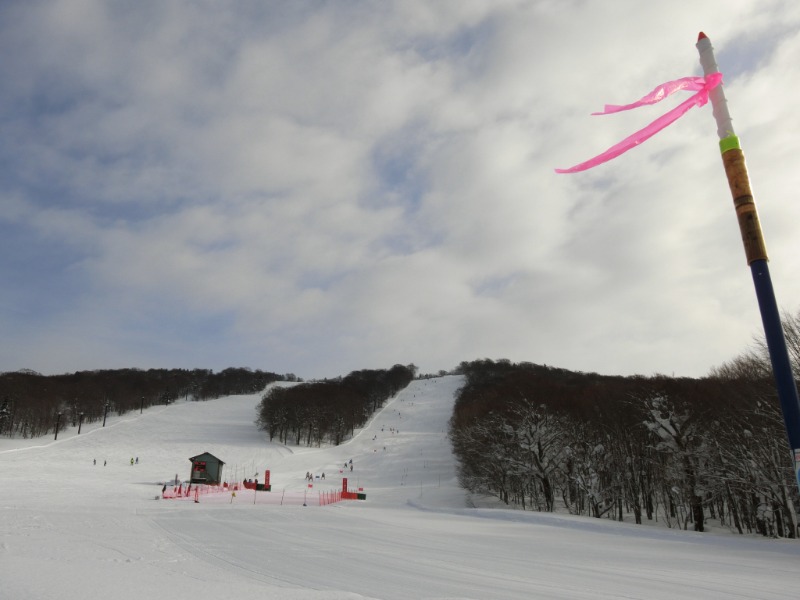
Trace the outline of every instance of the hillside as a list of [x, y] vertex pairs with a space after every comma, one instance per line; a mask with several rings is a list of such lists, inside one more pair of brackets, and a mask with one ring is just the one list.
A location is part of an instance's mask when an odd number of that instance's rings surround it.
[[[353, 439], [338, 447], [300, 448], [268, 443], [254, 423], [260, 395], [234, 396], [206, 402], [181, 402], [109, 419], [106, 427], [84, 425], [80, 436], [70, 427], [54, 439], [0, 440], [0, 532], [1, 599], [139, 599], [165, 596], [174, 600], [222, 597], [296, 599], [574, 598], [708, 599], [724, 597], [771, 599], [796, 597], [799, 544], [733, 536], [714, 536], [620, 524], [611, 521], [497, 509], [470, 508], [472, 502], [458, 486], [446, 430], [461, 377], [416, 380], [385, 405]], [[154, 500], [165, 480], [189, 475], [189, 457], [208, 451], [225, 461], [228, 478], [262, 477], [265, 469], [271, 470], [273, 491], [202, 496], [199, 503], [183, 500]], [[322, 506], [276, 501], [340, 488], [343, 464], [353, 459], [353, 471], [345, 471], [352, 487], [363, 487], [368, 499]], [[309, 490], [304, 477], [307, 471], [327, 475]]]

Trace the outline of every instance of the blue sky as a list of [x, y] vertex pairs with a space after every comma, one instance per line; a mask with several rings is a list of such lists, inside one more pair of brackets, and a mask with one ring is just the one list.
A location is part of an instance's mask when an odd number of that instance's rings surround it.
[[779, 305], [794, 313], [800, 306], [797, 182], [796, 95], [800, 82], [800, 7], [788, 1], [633, 2], [467, 1], [337, 2], [108, 2], [72, 0], [4, 3], [0, 7], [0, 277], [0, 371], [28, 368], [47, 373], [121, 367], [255, 368], [315, 378], [412, 362], [428, 373], [477, 358], [505, 358], [602, 373], [700, 375], [742, 352], [760, 330], [758, 311], [719, 155], [711, 107], [694, 109], [675, 125], [626, 155], [584, 174], [554, 175], [553, 168], [571, 166], [609, 147], [680, 101], [607, 117], [588, 116], [608, 103], [630, 103], [666, 80], [701, 74], [694, 43], [700, 29], [714, 42], [736, 131], [742, 140], [768, 246]]

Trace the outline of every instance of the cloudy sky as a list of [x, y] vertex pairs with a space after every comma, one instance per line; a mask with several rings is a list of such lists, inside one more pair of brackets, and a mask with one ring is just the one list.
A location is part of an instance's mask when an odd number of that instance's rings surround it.
[[631, 103], [664, 81], [702, 73], [694, 44], [701, 29], [713, 42], [736, 132], [742, 140], [768, 248], [778, 304], [790, 313], [800, 309], [800, 201], [800, 110], [800, 5], [794, 0], [720, 0], [656, 2], [583, 0], [180, 1], [9, 0], [0, 5], [0, 372], [28, 368], [47, 374], [103, 368], [225, 368], [233, 365], [317, 378], [414, 362], [424, 373], [453, 368], [462, 360], [506, 358], [599, 373], [700, 375], [743, 351], [762, 326], [723, 170], [710, 106], [694, 109], [672, 127], [613, 162], [579, 175], [553, 173], [599, 153], [689, 96], [685, 91], [657, 106], [603, 117], [588, 116], [608, 103]]

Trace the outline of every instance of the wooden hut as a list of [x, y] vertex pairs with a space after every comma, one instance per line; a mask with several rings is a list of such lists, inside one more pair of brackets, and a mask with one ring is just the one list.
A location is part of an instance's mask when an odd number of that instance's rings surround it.
[[225, 463], [210, 453], [206, 452], [197, 456], [189, 458], [192, 464], [190, 480], [192, 484], [196, 483], [200, 484], [219, 485], [222, 481], [222, 470]]

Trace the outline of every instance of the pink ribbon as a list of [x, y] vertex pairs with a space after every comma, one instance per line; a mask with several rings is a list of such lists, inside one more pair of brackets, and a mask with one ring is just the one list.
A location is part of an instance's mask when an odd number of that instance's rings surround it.
[[606, 105], [603, 112], [591, 113], [595, 115], [610, 114], [636, 108], [642, 106], [657, 103], [676, 92], [681, 90], [696, 91], [694, 95], [646, 126], [602, 153], [584, 162], [567, 169], [554, 169], [558, 173], [574, 173], [589, 169], [613, 159], [648, 139], [678, 119], [694, 106], [702, 106], [708, 102], [710, 90], [722, 83], [722, 73], [716, 72], [703, 77], [686, 77], [662, 84], [636, 102], [625, 105]]

